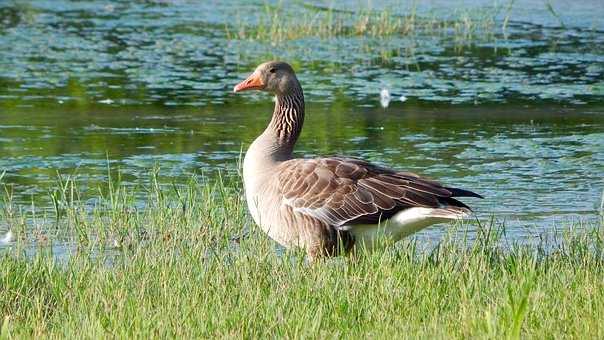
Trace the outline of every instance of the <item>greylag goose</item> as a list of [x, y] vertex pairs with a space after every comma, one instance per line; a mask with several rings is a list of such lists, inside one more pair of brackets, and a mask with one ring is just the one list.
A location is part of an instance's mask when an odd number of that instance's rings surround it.
[[250, 146], [245, 155], [243, 167], [243, 178], [247, 205], [256, 224], [273, 239], [285, 247], [300, 247], [305, 249], [311, 260], [321, 257], [345, 253], [359, 246], [370, 249], [388, 240], [395, 242], [430, 225], [463, 218], [471, 212], [470, 208], [454, 197], [483, 197], [473, 192], [445, 186], [439, 183], [408, 172], [402, 172], [375, 165], [363, 160], [344, 157], [326, 157], [310, 159], [294, 158], [293, 149], [302, 129], [305, 111], [305, 105], [303, 91], [292, 67], [284, 62], [273, 61], [260, 64], [249, 77], [234, 87], [234, 93], [249, 90], [260, 90], [272, 93], [277, 97], [272, 118], [266, 129]]

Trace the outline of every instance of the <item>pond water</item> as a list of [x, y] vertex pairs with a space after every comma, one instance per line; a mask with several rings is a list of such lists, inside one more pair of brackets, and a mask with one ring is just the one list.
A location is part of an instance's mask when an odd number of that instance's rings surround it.
[[[517, 239], [577, 222], [597, 222], [604, 186], [604, 4], [597, 0], [566, 6], [563, 1], [522, 1], [508, 2], [471, 1], [451, 3], [438, 1], [427, 4], [393, 1], [371, 8], [379, 13], [388, 13], [390, 19], [406, 18], [412, 11], [425, 22], [410, 32], [381, 35], [313, 32], [266, 35], [262, 28], [275, 13], [286, 19], [304, 13], [318, 26], [326, 16], [339, 16], [338, 23], [353, 30], [358, 23], [350, 10], [367, 11], [367, 4], [347, 1], [329, 2], [333, 11], [324, 3], [251, 2], [145, 1], [8, 1], [0, 4], [0, 172], [7, 171], [2, 181], [13, 187], [16, 203], [49, 205], [48, 188], [55, 184], [56, 173], [77, 173], [82, 186], [93, 187], [106, 180], [107, 159], [122, 171], [125, 180], [134, 182], [147, 177], [150, 169], [158, 163], [165, 181], [178, 181], [195, 173], [234, 172], [240, 152], [263, 130], [272, 110], [272, 98], [263, 94], [232, 95], [231, 87], [266, 59], [279, 58], [292, 62], [307, 94], [307, 118], [298, 149], [300, 155], [346, 154], [411, 171], [484, 194], [486, 200], [468, 200], [482, 219], [494, 215], [507, 223], [509, 236]], [[380, 106], [379, 94], [385, 88], [393, 97], [387, 109]]]

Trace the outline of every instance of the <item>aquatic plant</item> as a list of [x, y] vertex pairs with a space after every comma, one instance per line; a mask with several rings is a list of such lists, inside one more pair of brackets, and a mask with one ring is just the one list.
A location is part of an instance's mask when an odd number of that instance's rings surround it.
[[343, 10], [332, 7], [302, 6], [296, 6], [292, 9], [280, 2], [275, 5], [265, 3], [256, 22], [244, 19], [243, 15], [237, 15], [234, 25], [225, 25], [225, 31], [228, 39], [245, 39], [267, 41], [273, 44], [278, 44], [289, 40], [312, 37], [325, 39], [350, 36], [362, 36], [376, 38], [392, 36], [412, 36], [418, 34], [443, 35], [451, 35], [458, 44], [474, 41], [492, 35], [496, 26], [495, 17], [500, 9], [499, 5], [492, 8], [481, 8], [473, 10], [456, 10], [449, 19], [438, 18], [434, 15], [424, 17], [417, 15], [415, 1], [411, 6], [407, 14], [398, 14], [390, 9], [372, 9], [370, 6], [356, 10]]

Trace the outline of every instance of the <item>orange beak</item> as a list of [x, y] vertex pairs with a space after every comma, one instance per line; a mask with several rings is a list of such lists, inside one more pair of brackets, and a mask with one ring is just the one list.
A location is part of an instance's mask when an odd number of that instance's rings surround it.
[[234, 87], [234, 92], [239, 92], [249, 90], [260, 89], [264, 88], [265, 84], [262, 81], [260, 75], [255, 72], [254, 73], [250, 75], [247, 79], [238, 84]]

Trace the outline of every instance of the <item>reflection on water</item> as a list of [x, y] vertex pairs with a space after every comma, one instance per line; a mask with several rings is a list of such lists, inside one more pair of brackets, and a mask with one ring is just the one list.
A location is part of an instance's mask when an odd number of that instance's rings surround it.
[[[425, 108], [395, 102], [388, 109], [360, 107], [349, 102], [337, 101], [329, 106], [309, 103], [305, 127], [298, 149], [300, 155], [343, 154], [364, 158], [423, 174], [451, 184], [472, 189], [486, 196], [487, 200], [472, 202], [481, 216], [495, 215], [514, 226], [534, 225], [542, 228], [579, 219], [595, 220], [604, 184], [604, 107], [585, 109], [550, 107], [531, 108], [506, 106]], [[19, 109], [5, 114], [0, 120], [2, 134], [0, 168], [7, 171], [4, 182], [15, 184], [16, 200], [27, 203], [33, 194], [38, 201], [48, 203], [47, 187], [54, 185], [57, 171], [64, 173], [77, 173], [82, 185], [94, 188], [107, 177], [107, 156], [111, 161], [111, 166], [120, 169], [126, 182], [147, 181], [149, 169], [158, 164], [164, 180], [177, 182], [192, 174], [210, 173], [219, 169], [235, 173], [240, 152], [263, 130], [271, 112], [270, 100], [265, 95], [266, 105], [238, 102], [209, 109], [119, 108], [100, 107], [81, 111], [76, 109], [52, 110]]]
[[[121, 171], [127, 184], [147, 180], [150, 168], [159, 163], [165, 181], [180, 181], [193, 173], [212, 173], [219, 170], [235, 173], [239, 153], [262, 131], [273, 108], [268, 96], [254, 93], [235, 96], [229, 90], [260, 61], [276, 57], [293, 62], [308, 98], [308, 115], [299, 148], [300, 155], [340, 154], [361, 157], [419, 173], [482, 193], [487, 199], [471, 203], [482, 218], [493, 214], [505, 220], [519, 239], [528, 229], [546, 229], [576, 220], [596, 220], [604, 183], [604, 7], [598, 1], [567, 5], [551, 0], [552, 8], [566, 8], [556, 16], [541, 8], [542, 1], [520, 0], [507, 13], [505, 6], [477, 0], [466, 11], [485, 13], [489, 25], [472, 28], [473, 35], [460, 42], [454, 29], [434, 31], [424, 29], [385, 37], [338, 35], [331, 37], [308, 36], [282, 41], [240, 39], [230, 32], [239, 27], [254, 27], [263, 21], [263, 8], [278, 8], [278, 4], [186, 1], [9, 1], [0, 3], [0, 46], [0, 71], [0, 172], [6, 171], [3, 182], [13, 185], [16, 202], [49, 205], [48, 188], [54, 184], [56, 173], [76, 173], [83, 188], [93, 188], [107, 179], [107, 162]], [[450, 12], [448, 2], [434, 1], [432, 5], [393, 1], [378, 5], [403, 18], [413, 7], [419, 15], [437, 22], [452, 22], [465, 13], [462, 5]], [[322, 16], [326, 11], [323, 3], [290, 4], [278, 12], [286, 17], [301, 12]], [[392, 100], [384, 110], [379, 102], [381, 89], [387, 89]], [[334, 1], [333, 6], [341, 12], [349, 11], [351, 1]], [[518, 8], [535, 8], [528, 17]]]

